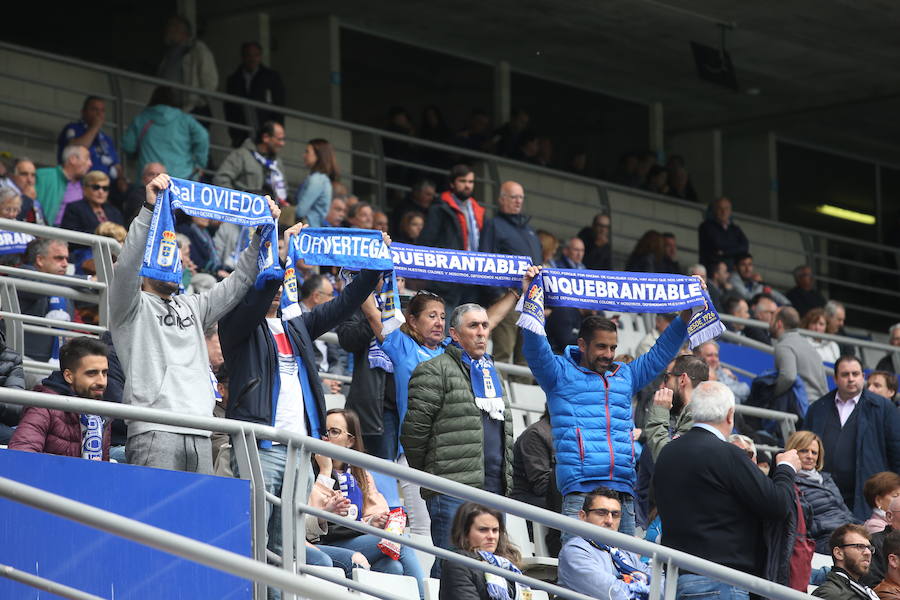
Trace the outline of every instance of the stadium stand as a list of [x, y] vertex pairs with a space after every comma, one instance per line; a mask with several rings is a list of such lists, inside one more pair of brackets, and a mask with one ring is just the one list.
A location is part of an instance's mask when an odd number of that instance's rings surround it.
[[[689, 556], [682, 556], [665, 547], [592, 526], [476, 489], [293, 433], [244, 422], [221, 419], [216, 423], [154, 411], [139, 413], [126, 406], [104, 406], [85, 400], [73, 400], [74, 410], [158, 422], [186, 423], [231, 434], [236, 459], [252, 492], [253, 558], [259, 563], [273, 562], [292, 575], [305, 554], [296, 513], [321, 517], [371, 535], [371, 527], [309, 506], [299, 491], [283, 489], [281, 497], [265, 490], [256, 449], [258, 441], [272, 438], [287, 446], [293, 461], [308, 461], [311, 450], [376, 472], [376, 483], [391, 508], [402, 503], [396, 481], [408, 479], [421, 486], [501, 509], [507, 514], [505, 528], [522, 555], [521, 570], [535, 579], [511, 578], [533, 586], [531, 598], [539, 600], [551, 593], [578, 600], [585, 597], [546, 583], [555, 580], [556, 557], [550, 556], [543, 538], [546, 528], [559, 528], [649, 557], [652, 574], [649, 594], [654, 597], [661, 591], [663, 565], [668, 566], [665, 599], [674, 598], [678, 569], [705, 575], [777, 600], [799, 600], [803, 595], [784, 586]], [[410, 166], [437, 179], [446, 178], [446, 168], [388, 158], [381, 149], [389, 139], [464, 155], [476, 168], [476, 196], [492, 208], [502, 181], [514, 180], [524, 185], [532, 228], [548, 230], [562, 240], [572, 236], [601, 212], [612, 216], [613, 266], [621, 267], [629, 250], [650, 226], [673, 233], [678, 237], [681, 265], [697, 262], [697, 226], [706, 215], [703, 205], [490, 155], [412, 140], [386, 132], [285, 109], [286, 145], [280, 153], [291, 198], [304, 179], [306, 140], [323, 137], [331, 142], [349, 189], [334, 187], [334, 196], [349, 199], [355, 186], [372, 192], [359, 198], [386, 210], [388, 194], [409, 192], [409, 181], [390, 180], [388, 165]], [[0, 43], [1, 78], [16, 82], [17, 89], [6, 93], [5, 149], [15, 156], [29, 156], [41, 166], [57, 165], [56, 134], [88, 94], [106, 99], [115, 118], [106, 121], [107, 130], [118, 140], [159, 81], [145, 76]], [[0, 229], [63, 240], [72, 246], [89, 247], [94, 266], [93, 277], [35, 272], [20, 265], [0, 266], [0, 298], [6, 346], [23, 356], [24, 371], [36, 381], [56, 368], [27, 357], [25, 333], [51, 337], [100, 336], [108, 330], [107, 291], [114, 283], [112, 265], [121, 245], [109, 238], [0, 218]], [[751, 241], [755, 262], [766, 275], [768, 284], [786, 290], [793, 285], [792, 272], [796, 265], [819, 263], [822, 281], [827, 283], [831, 258], [820, 251], [833, 236], [745, 216], [738, 210], [735, 217]], [[302, 569], [303, 574], [328, 576], [327, 580], [304, 577], [299, 581], [314, 581], [316, 588], [297, 586], [294, 591], [314, 598], [313, 588], [326, 597], [353, 597], [419, 598], [415, 578], [356, 568], [348, 580], [341, 569], [310, 566]], [[727, 335], [737, 350], [723, 348], [722, 359], [747, 383], [772, 365], [771, 349], [749, 343], [742, 335]], [[545, 392], [538, 385], [507, 381], [515, 438], [538, 418], [546, 406]], [[48, 316], [23, 314], [19, 292], [65, 297], [76, 303], [76, 322]], [[889, 352], [898, 352], [881, 333], [846, 327], [859, 337], [817, 335], [856, 347], [869, 368]], [[606, 313], [618, 317], [618, 352], [631, 354], [652, 327], [652, 316], [632, 313]], [[266, 556], [265, 510], [282, 510], [285, 545], [282, 556]], [[785, 440], [796, 428], [798, 416], [757, 406], [737, 406], [739, 415], [772, 419]], [[64, 399], [0, 388], [0, 402], [64, 409]], [[242, 124], [200, 117], [210, 127], [213, 164], [219, 164], [228, 152], [227, 130]], [[319, 376], [346, 384], [342, 392], [325, 394], [326, 409], [343, 408], [353, 375], [321, 372]], [[428, 535], [392, 540], [415, 547], [424, 570], [436, 554]], [[252, 108], [264, 108], [245, 99], [217, 93], [205, 93], [217, 115], [225, 101]], [[266, 582], [275, 588], [282, 582], [263, 571], [252, 573], [257, 600], [266, 596]], [[325, 363], [352, 364], [352, 359], [330, 357], [326, 344], [337, 345], [337, 335], [328, 332], [319, 338]], [[510, 375], [531, 377], [528, 367], [497, 363], [497, 369], [507, 380]], [[900, 314], [864, 306], [852, 306], [854, 310], [900, 321]], [[439, 580], [427, 579], [424, 598], [439, 598]], [[769, 324], [723, 315], [723, 321], [763, 327]], [[198, 268], [192, 284], [200, 290], [204, 273]], [[250, 570], [238, 570], [234, 561], [230, 572], [250, 578]], [[468, 566], [488, 571], [492, 568], [473, 561]], [[816, 554], [812, 567], [828, 565]], [[875, 246], [880, 253], [894, 251]]]

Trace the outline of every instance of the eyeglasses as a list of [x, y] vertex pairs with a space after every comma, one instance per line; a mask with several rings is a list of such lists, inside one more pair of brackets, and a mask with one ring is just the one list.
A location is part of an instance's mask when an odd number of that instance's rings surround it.
[[425, 296], [434, 298], [442, 300], [442, 298], [437, 294], [433, 292], [426, 290], [418, 290], [415, 296]]
[[604, 518], [610, 516], [614, 519], [620, 519], [622, 515], [622, 511], [618, 510], [611, 510], [603, 508], [586, 509], [585, 514], [596, 513], [599, 517]]
[[875, 553], [875, 548], [873, 545], [860, 543], [853, 543], [851, 544], [843, 544], [839, 546], [843, 548], [852, 547], [856, 549], [861, 552], [868, 551], [873, 554]]
[[345, 434], [349, 437], [355, 437], [354, 435], [344, 431], [338, 428], [329, 428], [324, 432], [324, 437], [329, 438], [335, 438], [339, 437], [343, 434]]
[[100, 190], [107, 192], [110, 190], [110, 186], [108, 185], [91, 184], [88, 187], [95, 191], [102, 191]]

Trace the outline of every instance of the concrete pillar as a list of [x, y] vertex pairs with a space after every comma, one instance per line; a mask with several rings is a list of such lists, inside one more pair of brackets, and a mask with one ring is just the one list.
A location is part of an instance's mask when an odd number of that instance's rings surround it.
[[493, 120], [495, 124], [500, 124], [508, 122], [510, 118], [512, 100], [511, 97], [511, 71], [509, 62], [505, 61], [499, 61], [494, 68], [494, 89], [493, 93], [494, 109]]
[[676, 154], [683, 156], [694, 187], [701, 201], [708, 202], [723, 195], [722, 168], [722, 131], [714, 128], [713, 130], [693, 131], [670, 136], [666, 143], [669, 155]]
[[274, 41], [271, 66], [280, 72], [286, 87], [287, 102], [289, 107], [338, 119], [341, 119], [341, 100], [340, 41], [339, 20], [333, 16], [320, 16], [287, 21], [280, 20], [271, 24], [271, 34]]
[[742, 134], [725, 134], [722, 145], [723, 195], [732, 198], [735, 211], [773, 220], [778, 220], [777, 162], [776, 138], [770, 131]]

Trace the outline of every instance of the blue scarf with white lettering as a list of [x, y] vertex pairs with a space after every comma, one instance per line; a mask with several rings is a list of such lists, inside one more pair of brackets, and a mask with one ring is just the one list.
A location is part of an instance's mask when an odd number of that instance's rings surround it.
[[724, 333], [724, 327], [714, 309], [708, 295], [696, 277], [665, 274], [553, 269], [544, 269], [534, 279], [515, 307], [522, 313], [517, 323], [521, 327], [539, 335], [545, 335], [544, 306], [558, 306], [626, 312], [640, 312], [663, 313], [692, 309], [693, 313], [687, 327], [692, 349]]
[[179, 209], [188, 215], [253, 227], [259, 226], [261, 239], [258, 261], [259, 271], [256, 282], [257, 289], [270, 279], [283, 279], [283, 271], [277, 259], [277, 228], [266, 199], [261, 196], [187, 180], [172, 178], [170, 185], [158, 194], [149, 232], [141, 270], [141, 276], [173, 283], [180, 283], [182, 278], [180, 256], [175, 239], [175, 210]]
[[[510, 600], [507, 580], [497, 575], [485, 572], [486, 588], [486, 592], [491, 600]], [[502, 568], [514, 573], [522, 574], [521, 572], [511, 561], [506, 558], [484, 550], [478, 550], [477, 553], [480, 559], [494, 566]], [[519, 599], [523, 597], [522, 591], [531, 589], [526, 585], [517, 582], [514, 584], [516, 589], [515, 598]]]
[[351, 228], [304, 228], [299, 233], [297, 243], [298, 251], [307, 264], [334, 266], [357, 270], [361, 269], [378, 270], [384, 273], [384, 284], [380, 292], [375, 294], [382, 316], [383, 335], [387, 335], [404, 323], [391, 254], [383, 241], [381, 231]]
[[81, 456], [83, 459], [103, 461], [103, 437], [106, 418], [98, 415], [81, 414], [79, 420], [82, 435]]
[[[50, 296], [48, 299], [48, 311], [45, 316], [45, 318], [63, 321], [71, 321], [71, 313], [68, 299], [61, 296]], [[54, 336], [50, 355], [50, 359], [55, 365], [59, 364], [60, 349], [63, 342], [62, 338], [58, 336]]]
[[23, 233], [8, 231], [0, 231], [0, 255], [11, 254], [21, 254], [25, 252], [28, 243], [34, 239], [32, 235]]

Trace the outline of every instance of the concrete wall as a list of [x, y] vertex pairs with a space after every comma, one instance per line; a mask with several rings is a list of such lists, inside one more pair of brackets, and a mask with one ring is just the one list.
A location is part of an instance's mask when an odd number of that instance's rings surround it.
[[725, 134], [723, 138], [723, 193], [732, 199], [735, 211], [773, 220], [777, 219], [777, 177], [775, 157], [775, 135], [769, 131], [749, 134]]

